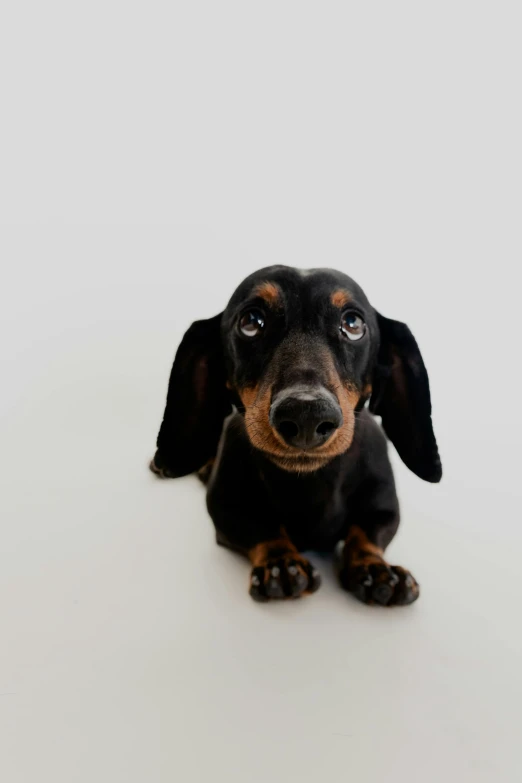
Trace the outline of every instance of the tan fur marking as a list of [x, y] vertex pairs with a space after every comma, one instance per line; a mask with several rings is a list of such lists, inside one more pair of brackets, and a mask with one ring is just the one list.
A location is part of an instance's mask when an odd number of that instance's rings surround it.
[[258, 285], [254, 290], [254, 296], [257, 296], [265, 300], [271, 307], [281, 306], [281, 298], [279, 288], [274, 282], [267, 281]]
[[197, 473], [201, 481], [206, 484], [208, 481], [212, 472], [213, 467], [215, 463], [215, 458], [212, 458], [199, 469]]
[[357, 526], [352, 526], [346, 539], [345, 556], [350, 566], [355, 566], [363, 564], [367, 565], [369, 564], [383, 562], [384, 558], [382, 549], [371, 542], [369, 540], [365, 532]]
[[340, 308], [344, 307], [352, 301], [352, 296], [350, 292], [344, 289], [338, 289], [331, 294], [331, 301], [334, 307]]
[[254, 405], [257, 396], [259, 392], [259, 386], [249, 387], [237, 391], [243, 403], [247, 409]]
[[264, 542], [258, 544], [248, 551], [248, 556], [251, 562], [254, 567], [264, 565], [270, 558], [275, 551], [279, 557], [283, 553], [298, 553], [298, 551], [289, 538], [285, 536], [279, 539], [275, 539]]

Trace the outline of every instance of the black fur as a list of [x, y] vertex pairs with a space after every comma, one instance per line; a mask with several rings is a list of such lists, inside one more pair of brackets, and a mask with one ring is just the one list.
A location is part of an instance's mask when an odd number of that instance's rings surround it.
[[[375, 550], [384, 550], [394, 536], [399, 523], [399, 509], [385, 435], [371, 413], [382, 416], [382, 426], [406, 465], [421, 478], [434, 483], [441, 479], [441, 465], [432, 426], [428, 376], [415, 339], [406, 325], [383, 317], [372, 308], [359, 285], [339, 271], [321, 269], [304, 272], [283, 266], [268, 267], [248, 277], [237, 289], [222, 315], [195, 323], [186, 334], [177, 352], [171, 375], [164, 418], [157, 441], [158, 450], [151, 466], [160, 475], [174, 477], [194, 472], [215, 459], [211, 472], [207, 467], [208, 486], [207, 505], [217, 531], [217, 542], [249, 555], [254, 565], [251, 594], [259, 599], [295, 595], [316, 589], [319, 580], [308, 563], [296, 553], [306, 550], [332, 551], [339, 541], [348, 542], [339, 564], [341, 584], [365, 601], [384, 604], [409, 603], [418, 596], [418, 586], [405, 569], [389, 566]], [[284, 457], [284, 446], [278, 442], [279, 457], [272, 453], [273, 433], [267, 418], [275, 397], [296, 388], [319, 390], [354, 407], [354, 427], [349, 446], [312, 469], [307, 468], [315, 452]], [[246, 338], [238, 329], [239, 318], [252, 307], [262, 309], [265, 325], [258, 338]], [[340, 317], [345, 309], [356, 313], [366, 322], [366, 334], [352, 343], [340, 330]], [[344, 307], [335, 306], [331, 296], [342, 289], [352, 297]], [[270, 283], [277, 292], [277, 302], [258, 293], [259, 285]], [[276, 542], [277, 556], [269, 557], [271, 542]], [[245, 421], [245, 407], [256, 421]], [[353, 415], [345, 406], [345, 420]]]

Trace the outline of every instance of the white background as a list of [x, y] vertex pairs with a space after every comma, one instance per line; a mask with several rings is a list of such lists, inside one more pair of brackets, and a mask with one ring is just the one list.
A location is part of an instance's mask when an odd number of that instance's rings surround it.
[[[516, 2], [361, 3], [21, 2], [5, 4], [0, 17], [0, 204], [1, 312], [0, 777], [6, 783], [126, 783], [357, 780], [487, 783], [520, 779], [521, 533], [519, 300], [521, 187], [520, 16]], [[216, 546], [201, 487], [194, 477], [162, 483], [148, 473], [174, 349], [190, 321], [217, 313], [246, 273], [271, 263], [336, 267], [355, 277], [383, 313], [409, 322], [430, 370], [436, 431], [446, 472], [442, 484], [433, 487], [418, 480], [393, 456], [403, 509], [402, 530], [390, 549], [390, 559], [412, 569], [422, 585], [422, 599], [411, 608], [386, 611], [362, 606], [337, 588], [328, 561], [315, 558], [325, 581], [318, 595], [296, 602], [259, 607], [247, 597], [248, 564]]]

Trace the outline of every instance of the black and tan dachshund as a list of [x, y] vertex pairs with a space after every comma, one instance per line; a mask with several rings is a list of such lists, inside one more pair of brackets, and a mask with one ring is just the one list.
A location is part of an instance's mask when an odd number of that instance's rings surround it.
[[[383, 554], [399, 526], [399, 508], [384, 431], [407, 466], [424, 481], [438, 482], [443, 474], [431, 420], [431, 406], [428, 376], [417, 344], [407, 325], [376, 313], [360, 287], [346, 275], [330, 269], [300, 270], [284, 266], [271, 266], [252, 274], [239, 286], [222, 314], [194, 323], [186, 333], [177, 352], [170, 378], [166, 407], [151, 468], [160, 477], [178, 477], [197, 471], [208, 484], [207, 505], [216, 529], [218, 543], [245, 554], [251, 561], [250, 595], [258, 601], [311, 594], [320, 586], [320, 575], [301, 551], [337, 552], [340, 584], [363, 602], [390, 606], [410, 604], [419, 596], [419, 585], [406, 568], [388, 565]], [[383, 431], [372, 414], [381, 416]]]

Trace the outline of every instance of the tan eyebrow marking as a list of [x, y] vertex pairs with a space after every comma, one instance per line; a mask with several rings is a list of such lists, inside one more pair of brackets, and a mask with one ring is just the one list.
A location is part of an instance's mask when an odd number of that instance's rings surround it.
[[338, 308], [342, 308], [352, 301], [352, 296], [350, 292], [344, 289], [338, 289], [331, 294], [331, 301], [333, 305]]
[[276, 306], [281, 306], [282, 302], [281, 301], [280, 291], [278, 287], [275, 283], [268, 281], [261, 283], [254, 289], [253, 294], [265, 300], [269, 305]]

